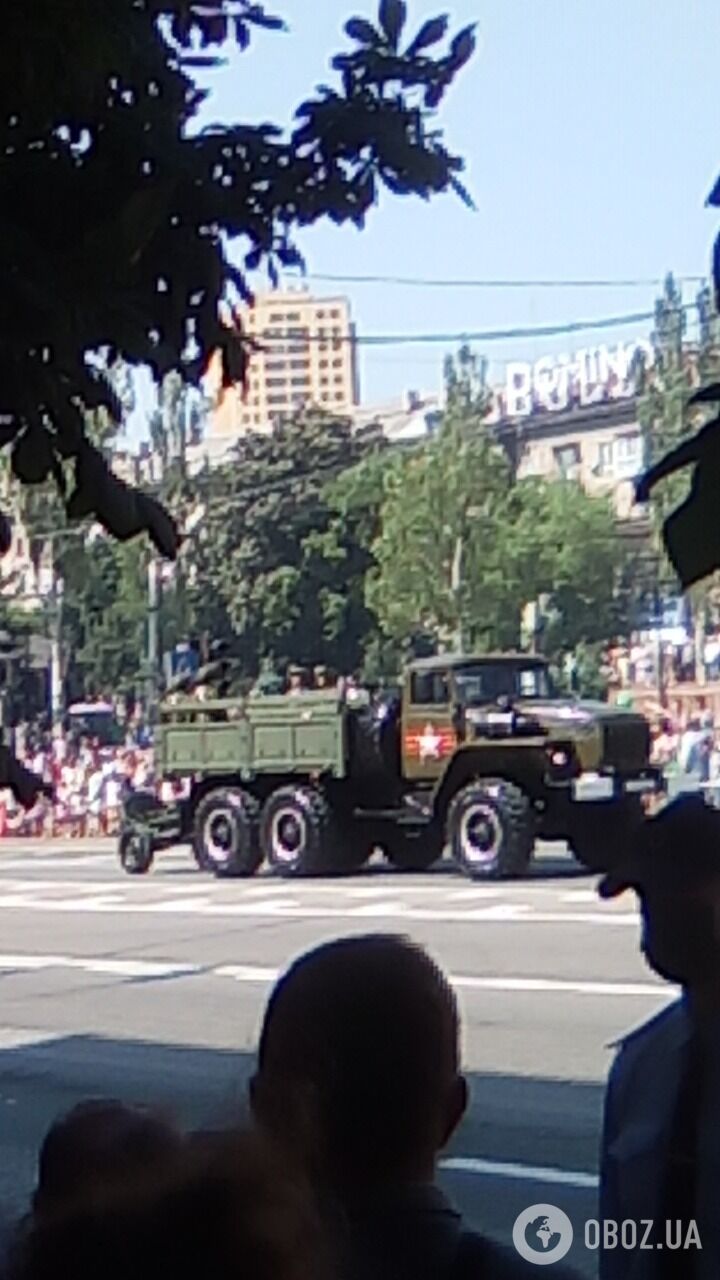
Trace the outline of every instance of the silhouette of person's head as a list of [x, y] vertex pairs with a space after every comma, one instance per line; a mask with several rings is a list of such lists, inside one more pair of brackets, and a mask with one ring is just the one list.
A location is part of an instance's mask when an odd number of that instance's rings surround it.
[[36, 1218], [66, 1210], [88, 1193], [95, 1193], [109, 1186], [132, 1181], [136, 1176], [161, 1167], [177, 1153], [181, 1144], [180, 1134], [160, 1117], [142, 1108], [129, 1106], [119, 1101], [98, 1099], [81, 1103], [53, 1124], [43, 1142], [39, 1156], [38, 1181], [33, 1200], [33, 1211]]
[[650, 966], [661, 976], [697, 992], [716, 987], [720, 960], [720, 812], [707, 806], [697, 795], [685, 795], [669, 805], [655, 817], [645, 822], [638, 837], [637, 846], [623, 867], [600, 883], [601, 897], [612, 897], [629, 888], [634, 889], [639, 896], [642, 919], [642, 950]]
[[21, 1246], [13, 1272], [17, 1280], [155, 1280], [186, 1276], [212, 1280], [232, 1280], [243, 1275], [258, 1280], [321, 1280], [328, 1272], [323, 1235], [312, 1194], [305, 1183], [292, 1176], [260, 1135], [211, 1135], [181, 1146], [160, 1169], [137, 1172], [133, 1178], [91, 1193], [89, 1189], [65, 1212], [35, 1221]]
[[279, 1140], [289, 1144], [315, 1178], [341, 1196], [432, 1179], [436, 1158], [462, 1117], [466, 1103], [466, 1084], [459, 1072], [459, 1018], [454, 994], [444, 975], [426, 953], [405, 938], [382, 935], [347, 937], [321, 946], [297, 960], [273, 990], [266, 1012], [258, 1052], [258, 1071], [250, 1087], [255, 1118]]

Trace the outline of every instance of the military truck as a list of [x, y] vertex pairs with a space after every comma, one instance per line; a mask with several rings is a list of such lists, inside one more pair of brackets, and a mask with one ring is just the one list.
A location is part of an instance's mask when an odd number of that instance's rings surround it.
[[660, 774], [649, 766], [650, 729], [643, 716], [605, 704], [558, 698], [542, 658], [508, 654], [496, 656], [437, 656], [410, 663], [397, 690], [359, 703], [333, 690], [203, 701], [184, 697], [162, 708], [155, 739], [160, 778], [189, 780], [189, 797], [177, 806], [160, 806], [143, 796], [129, 810], [120, 841], [121, 861], [130, 873], [149, 869], [155, 849], [181, 839], [190, 842], [199, 866], [223, 877], [252, 875], [265, 862], [284, 877], [338, 873], [358, 869], [378, 846], [396, 868], [423, 871], [447, 850], [459, 869], [479, 880], [519, 876], [528, 869], [536, 838], [567, 839], [580, 861], [592, 870], [610, 869], [622, 835], [642, 816], [642, 800], [663, 788]]

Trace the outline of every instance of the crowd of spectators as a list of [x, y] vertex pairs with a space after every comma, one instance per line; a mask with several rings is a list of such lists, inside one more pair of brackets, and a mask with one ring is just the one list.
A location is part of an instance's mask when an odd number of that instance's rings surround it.
[[155, 787], [153, 751], [149, 736], [141, 724], [127, 725], [121, 743], [111, 746], [94, 737], [74, 732], [70, 726], [55, 732], [36, 725], [25, 726], [15, 736], [15, 754], [24, 766], [42, 779], [52, 791], [53, 799], [40, 796], [31, 810], [25, 810], [8, 790], [0, 793], [0, 836], [69, 837], [116, 835], [119, 828], [123, 798], [129, 790], [149, 791]]
[[[655, 641], [639, 640], [631, 644], [616, 643], [607, 648], [604, 655], [604, 672], [610, 686], [615, 689], [644, 688], [653, 688], [658, 686], [658, 657], [662, 658], [662, 681], [667, 685], [690, 683], [696, 679], [698, 665], [695, 644], [688, 636], [682, 639], [679, 633], [674, 641], [662, 640], [660, 655]], [[705, 677], [709, 680], [720, 680], [720, 634], [706, 636], [702, 657]]]

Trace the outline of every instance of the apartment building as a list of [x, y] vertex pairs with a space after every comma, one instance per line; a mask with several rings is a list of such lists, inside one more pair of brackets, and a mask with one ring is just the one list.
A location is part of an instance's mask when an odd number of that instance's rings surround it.
[[634, 481], [643, 470], [644, 444], [634, 398], [619, 400], [541, 413], [521, 419], [498, 421], [494, 427], [498, 441], [502, 443], [516, 468], [519, 477], [535, 476], [575, 479], [591, 494], [611, 496], [619, 520], [641, 519], [644, 514], [634, 502]]
[[337, 414], [349, 415], [359, 399], [355, 326], [352, 322], [349, 300], [343, 297], [319, 298], [299, 289], [272, 292], [257, 296], [253, 307], [239, 308], [238, 315], [244, 330], [259, 345], [250, 362], [247, 386], [224, 388], [220, 387], [219, 367], [211, 367], [208, 389], [212, 403], [209, 415], [206, 441], [235, 440], [249, 432], [269, 430], [274, 420], [288, 416], [311, 404]]

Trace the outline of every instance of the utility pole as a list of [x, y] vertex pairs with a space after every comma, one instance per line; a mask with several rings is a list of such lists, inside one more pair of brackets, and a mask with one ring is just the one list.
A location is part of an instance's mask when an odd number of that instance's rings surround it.
[[148, 562], [148, 614], [147, 637], [147, 664], [148, 668], [147, 687], [147, 700], [151, 721], [153, 718], [157, 702], [160, 648], [160, 569], [157, 557], [152, 555]]
[[61, 729], [64, 706], [63, 687], [62, 624], [62, 614], [64, 587], [63, 579], [55, 576], [53, 563], [53, 572], [51, 602], [50, 669], [50, 696], [52, 725], [53, 733], [58, 734]]
[[456, 651], [461, 654], [464, 650], [463, 604], [462, 593], [463, 582], [462, 578], [464, 547], [464, 541], [461, 533], [456, 540], [455, 549], [451, 571], [451, 591], [456, 602], [457, 622], [455, 645]]

